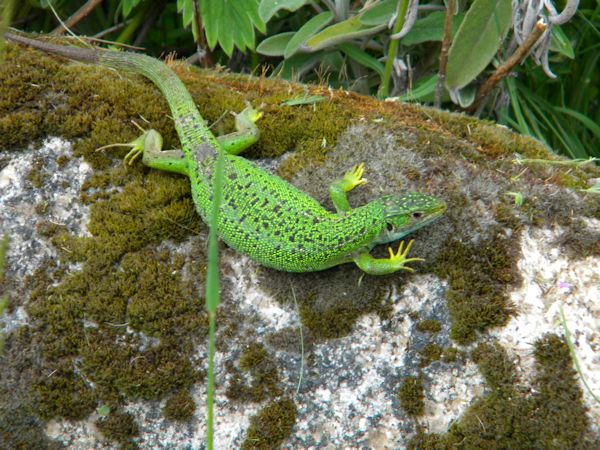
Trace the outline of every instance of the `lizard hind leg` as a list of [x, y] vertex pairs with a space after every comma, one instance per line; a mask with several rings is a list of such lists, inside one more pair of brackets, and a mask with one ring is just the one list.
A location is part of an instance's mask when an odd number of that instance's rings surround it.
[[140, 136], [129, 143], [120, 143], [107, 145], [97, 149], [97, 151], [112, 147], [123, 146], [130, 147], [131, 149], [124, 158], [124, 164], [128, 165], [132, 165], [139, 156], [142, 156], [142, 162], [147, 166], [155, 169], [183, 174], [187, 175], [187, 163], [184, 153], [180, 150], [174, 150], [162, 151], [163, 140], [161, 134], [155, 130], [151, 129], [149, 130], [144, 130]]
[[235, 114], [235, 123], [236, 131], [232, 133], [217, 137], [218, 141], [222, 147], [228, 154], [237, 155], [258, 141], [260, 132], [255, 123], [262, 117], [263, 113], [252, 107], [248, 102], [246, 108], [239, 113]]

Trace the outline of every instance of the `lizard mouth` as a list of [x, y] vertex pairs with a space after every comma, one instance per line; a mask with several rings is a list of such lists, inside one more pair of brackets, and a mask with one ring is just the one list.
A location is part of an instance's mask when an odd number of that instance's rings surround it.
[[441, 203], [437, 207], [426, 211], [417, 211], [412, 213], [408, 221], [401, 225], [397, 225], [388, 222], [386, 228], [377, 240], [377, 244], [384, 244], [392, 242], [402, 238], [407, 235], [427, 225], [436, 220], [446, 211], [447, 207], [446, 203]]

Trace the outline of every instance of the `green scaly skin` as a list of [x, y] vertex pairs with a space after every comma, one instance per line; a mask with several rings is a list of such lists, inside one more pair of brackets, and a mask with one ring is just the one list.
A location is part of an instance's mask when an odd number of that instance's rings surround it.
[[376, 275], [389, 274], [401, 269], [413, 270], [405, 264], [422, 259], [407, 257], [412, 241], [405, 248], [402, 242], [397, 252], [389, 248], [390, 258], [374, 259], [368, 252], [376, 245], [392, 242], [432, 222], [446, 210], [446, 204], [433, 196], [417, 193], [384, 196], [358, 208], [350, 208], [346, 193], [367, 181], [363, 179], [364, 164], [356, 166], [330, 186], [330, 194], [338, 213], [327, 211], [314, 199], [283, 180], [267, 172], [253, 163], [235, 155], [257, 141], [259, 133], [255, 123], [262, 115], [249, 106], [236, 116], [237, 132], [217, 138], [210, 132], [183, 83], [165, 64], [151, 57], [134, 53], [84, 49], [61, 46], [34, 40], [11, 33], [5, 33], [7, 39], [75, 60], [102, 65], [115, 69], [143, 75], [156, 84], [168, 101], [183, 150], [162, 151], [162, 139], [158, 132], [150, 129], [129, 145], [133, 148], [126, 158], [128, 164], [141, 154], [143, 163], [152, 168], [183, 174], [190, 178], [192, 194], [198, 212], [207, 223], [212, 201], [212, 176], [218, 152], [225, 151], [223, 192], [218, 235], [228, 245], [263, 265], [283, 271], [298, 272], [318, 271], [353, 261], [365, 272]]

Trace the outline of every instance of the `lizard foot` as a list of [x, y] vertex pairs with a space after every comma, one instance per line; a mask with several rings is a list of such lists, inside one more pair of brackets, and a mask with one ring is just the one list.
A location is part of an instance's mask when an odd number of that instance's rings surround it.
[[423, 258], [408, 258], [407, 256], [414, 241], [412, 239], [404, 248], [404, 241], [401, 242], [397, 252], [395, 253], [392, 248], [388, 248], [390, 257], [386, 259], [378, 259], [371, 256], [368, 252], [362, 253], [355, 257], [354, 261], [360, 269], [369, 274], [374, 275], [384, 275], [393, 273], [399, 270], [415, 271], [410, 267], [406, 266], [407, 263], [419, 261], [423, 261]]
[[346, 192], [352, 189], [357, 186], [367, 183], [367, 179], [363, 178], [364, 170], [364, 162], [356, 165], [349, 171], [344, 175], [343, 179], [344, 189]]
[[253, 108], [249, 102], [246, 102], [246, 107], [242, 111], [238, 113], [234, 113], [237, 129], [240, 130], [248, 128], [248, 125], [256, 123], [263, 115], [263, 112], [258, 108]]
[[404, 249], [404, 241], [400, 242], [397, 253], [395, 253], [391, 247], [388, 247], [390, 257], [387, 261], [398, 270], [403, 269], [403, 270], [414, 271], [414, 269], [410, 267], [405, 266], [406, 263], [418, 261], [424, 261], [424, 258], [407, 258], [409, 252], [415, 240], [410, 240]]
[[130, 147], [131, 149], [126, 155], [123, 160], [125, 165], [132, 165], [139, 156], [143, 154], [145, 150], [154, 150], [158, 149], [159, 152], [162, 147], [162, 136], [155, 130], [151, 129], [149, 130], [144, 130], [142, 134], [132, 141], [128, 143], [116, 143], [103, 146], [96, 149], [96, 151], [101, 151], [108, 148], [119, 147]]

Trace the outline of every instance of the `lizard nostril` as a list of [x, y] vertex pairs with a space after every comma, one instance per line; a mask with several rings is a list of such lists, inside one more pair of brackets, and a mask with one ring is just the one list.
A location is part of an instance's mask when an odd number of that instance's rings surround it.
[[423, 214], [420, 212], [414, 212], [412, 215], [413, 218], [417, 219], [421, 218]]

